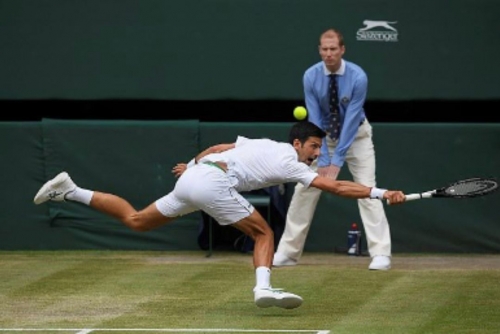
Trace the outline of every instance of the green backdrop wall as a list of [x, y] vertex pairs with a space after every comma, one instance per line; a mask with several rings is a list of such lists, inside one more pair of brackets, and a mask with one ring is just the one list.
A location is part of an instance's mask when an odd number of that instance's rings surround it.
[[[131, 231], [120, 223], [78, 204], [50, 202], [39, 206], [33, 204], [33, 197], [43, 183], [63, 170], [67, 170], [78, 184], [87, 188], [115, 193], [123, 196], [138, 208], [145, 206], [168, 192], [174, 185], [175, 179], [170, 172], [175, 163], [188, 160], [201, 150], [218, 142], [232, 142], [238, 134], [257, 138], [262, 136], [286, 142], [290, 123], [201, 123], [197, 121], [77, 121], [45, 119], [40, 122], [0, 122], [0, 156], [2, 160], [0, 179], [3, 189], [0, 204], [0, 250], [110, 249], [198, 250], [197, 240], [200, 224], [200, 214], [194, 213], [183, 217], [171, 224], [150, 232], [142, 233]], [[413, 192], [431, 189], [457, 179], [476, 176], [497, 176], [500, 169], [500, 126], [485, 124], [412, 124], [374, 124], [374, 138], [377, 151], [378, 186]], [[500, 251], [500, 216], [497, 209], [500, 199], [500, 192], [489, 196], [467, 200], [423, 200], [386, 208], [391, 227], [394, 252], [471, 252], [483, 253]], [[345, 246], [347, 229], [352, 222], [360, 222], [356, 201], [323, 193], [306, 244], [306, 251], [333, 251], [336, 246]], [[349, 173], [342, 171], [340, 177], [350, 179]]]
[[[305, 69], [319, 60], [317, 48], [319, 34], [326, 28], [336, 27], [344, 33], [347, 46], [346, 59], [355, 61], [367, 71], [370, 80], [369, 99], [389, 100], [436, 99], [500, 99], [500, 67], [497, 56], [500, 51], [497, 22], [500, 2], [491, 0], [421, 1], [325, 0], [192, 0], [174, 1], [152, 0], [97, 0], [79, 1], [57, 0], [0, 0], [0, 46], [0, 99], [97, 99], [120, 98], [199, 100], [226, 99], [302, 99], [301, 77]], [[365, 24], [365, 20], [389, 23], [372, 26]]]

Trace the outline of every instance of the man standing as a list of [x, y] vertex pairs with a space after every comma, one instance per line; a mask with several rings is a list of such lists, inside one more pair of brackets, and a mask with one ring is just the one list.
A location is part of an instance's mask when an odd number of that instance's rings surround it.
[[[319, 53], [322, 60], [306, 70], [303, 79], [305, 102], [308, 113], [308, 120], [324, 130], [329, 135], [324, 138], [319, 157], [311, 167], [317, 170], [318, 174], [335, 180], [346, 162], [355, 182], [371, 187], [376, 186], [375, 165], [375, 153], [372, 138], [372, 128], [365, 116], [364, 105], [367, 93], [367, 77], [363, 69], [357, 65], [342, 58], [346, 50], [342, 34], [337, 29], [328, 29], [320, 35]], [[273, 261], [273, 266], [295, 265], [301, 256], [317, 203], [322, 191], [314, 187], [307, 188], [297, 183], [288, 211], [285, 228]], [[369, 270], [388, 270], [391, 266], [391, 241], [389, 225], [381, 202], [362, 199], [358, 199], [358, 206], [366, 235], [368, 248], [372, 260], [369, 266]]]

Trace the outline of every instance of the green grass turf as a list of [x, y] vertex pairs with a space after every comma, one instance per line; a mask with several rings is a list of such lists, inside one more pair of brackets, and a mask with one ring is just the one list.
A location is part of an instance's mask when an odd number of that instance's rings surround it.
[[[276, 308], [260, 309], [254, 305], [252, 289], [256, 280], [250, 255], [233, 252], [216, 252], [210, 259], [202, 252], [64, 251], [44, 252], [6, 251], [0, 253], [0, 334], [21, 332], [6, 330], [15, 328], [36, 329], [111, 329], [128, 328], [136, 331], [92, 331], [91, 334], [120, 333], [154, 333], [136, 329], [211, 329], [205, 333], [229, 333], [228, 329], [256, 330], [294, 333], [293, 330], [327, 330], [333, 333], [500, 333], [500, 255], [471, 256], [445, 255], [394, 255], [392, 270], [382, 272], [367, 270], [369, 258], [332, 254], [305, 255], [298, 266], [272, 269], [272, 284], [301, 295], [305, 300], [302, 306], [291, 311]], [[46, 330], [38, 333], [49, 334], [63, 332]]]

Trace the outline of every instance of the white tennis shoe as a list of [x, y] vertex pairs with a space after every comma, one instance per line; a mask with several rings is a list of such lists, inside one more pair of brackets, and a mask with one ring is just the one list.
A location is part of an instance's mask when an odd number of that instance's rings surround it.
[[391, 267], [391, 259], [389, 256], [377, 255], [375, 256], [374, 256], [369, 266], [369, 270], [389, 270]]
[[34, 203], [38, 205], [47, 201], [65, 201], [67, 194], [73, 192], [76, 188], [75, 184], [70, 177], [67, 172], [61, 172], [55, 177], [51, 180], [47, 181], [40, 189], [34, 198]]
[[265, 288], [255, 288], [254, 291], [254, 300], [256, 305], [261, 308], [265, 308], [274, 306], [287, 309], [291, 309], [299, 307], [302, 304], [303, 300], [300, 296], [287, 292], [283, 291], [283, 289]]

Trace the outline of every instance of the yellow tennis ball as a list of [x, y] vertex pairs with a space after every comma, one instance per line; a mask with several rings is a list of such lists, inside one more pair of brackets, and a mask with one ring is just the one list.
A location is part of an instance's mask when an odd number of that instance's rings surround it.
[[302, 106], [298, 106], [294, 109], [293, 113], [294, 117], [298, 120], [302, 120], [306, 118], [307, 116], [307, 109]]

